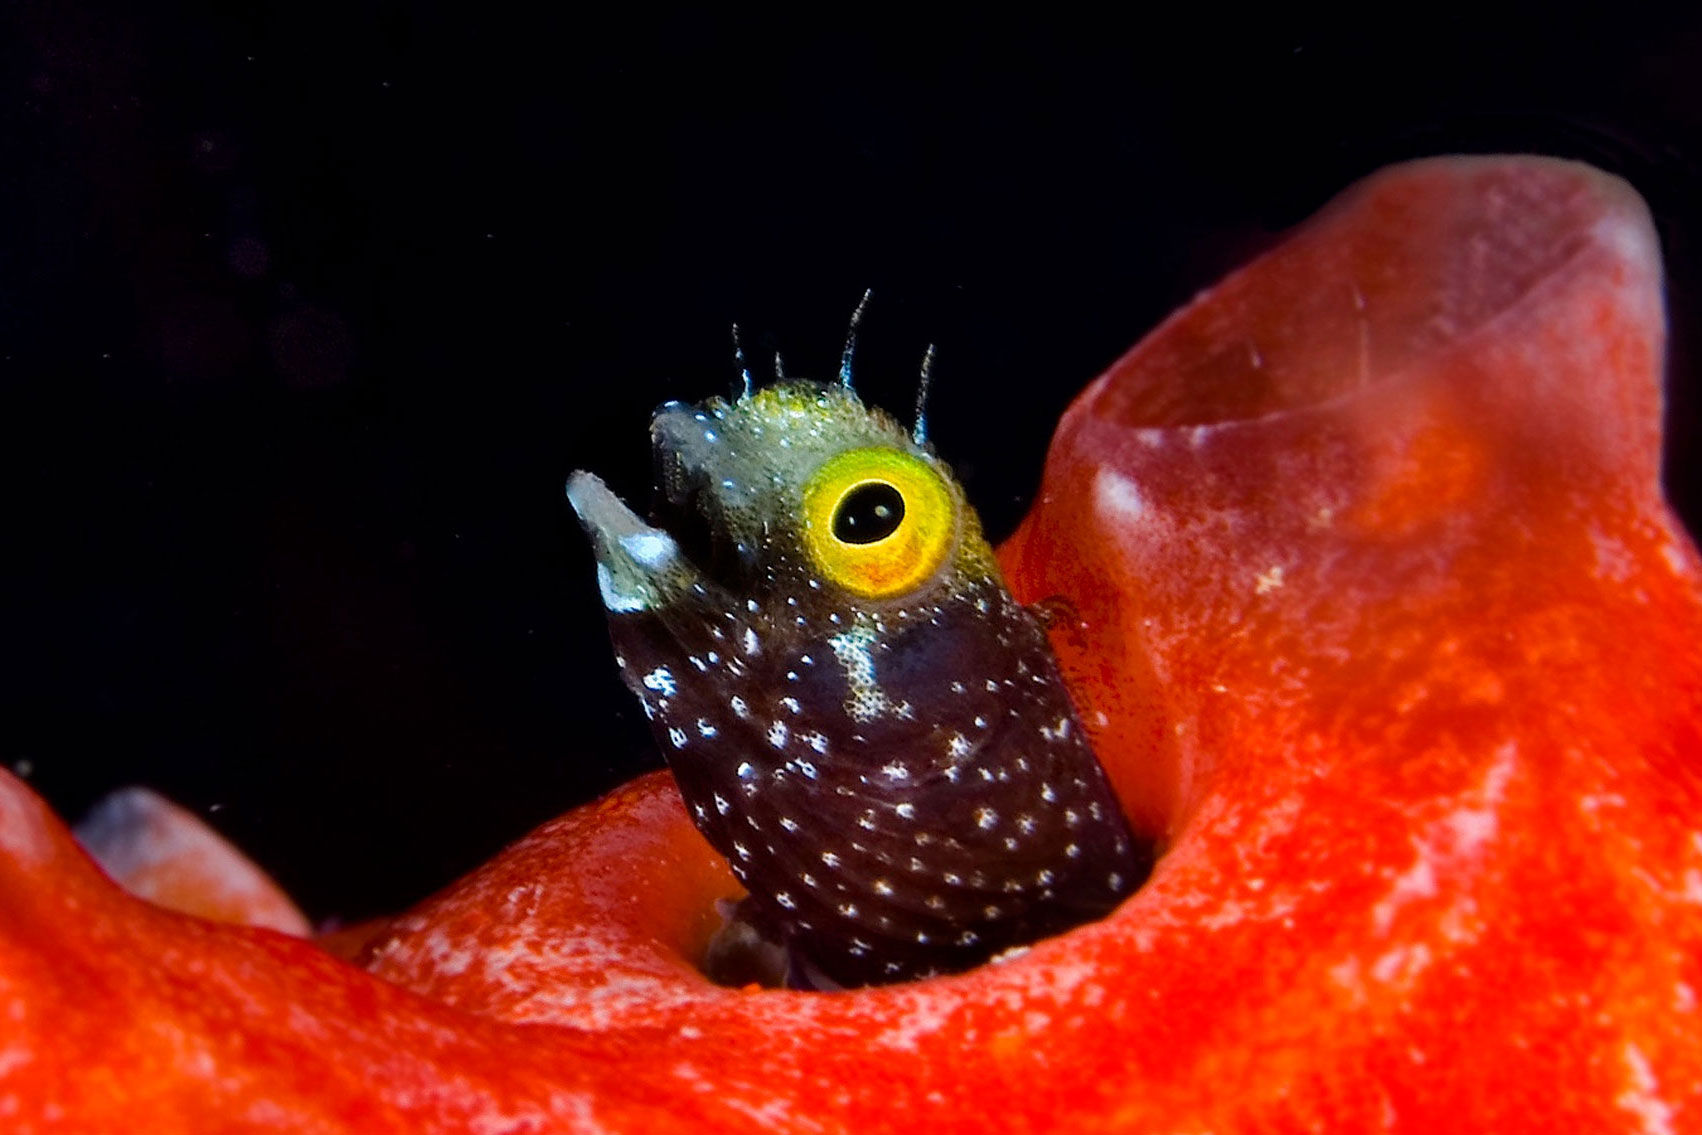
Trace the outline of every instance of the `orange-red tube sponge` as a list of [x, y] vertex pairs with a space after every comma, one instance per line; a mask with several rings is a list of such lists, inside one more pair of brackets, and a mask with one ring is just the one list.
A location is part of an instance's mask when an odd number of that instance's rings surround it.
[[1037, 508], [1002, 553], [1013, 584], [1026, 599], [1061, 598], [1057, 643], [1103, 757], [1135, 822], [1168, 842], [1150, 883], [1111, 917], [962, 976], [838, 995], [717, 988], [694, 968], [719, 898], [737, 890], [659, 773], [551, 824], [379, 935], [358, 969], [301, 940], [155, 909], [108, 883], [25, 786], [0, 773], [0, 1125], [12, 1130], [1017, 1131], [1684, 1130], [1702, 1126], [1702, 698], [1702, 567], [1658, 490], [1662, 320], [1658, 255], [1644, 207], [1625, 184], [1582, 166], [1525, 157], [1418, 162], [1372, 177], [1276, 249], [1174, 317], [1082, 394], [1060, 425]]

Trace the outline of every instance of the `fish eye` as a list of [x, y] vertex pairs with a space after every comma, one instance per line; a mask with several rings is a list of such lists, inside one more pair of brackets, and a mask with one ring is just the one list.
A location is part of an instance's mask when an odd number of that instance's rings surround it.
[[952, 550], [958, 528], [957, 503], [943, 476], [924, 459], [894, 448], [870, 447], [845, 451], [827, 460], [804, 487], [804, 543], [815, 568], [830, 582], [864, 598], [888, 598], [913, 590], [936, 572]]
[[834, 537], [843, 542], [853, 544], [870, 544], [886, 538], [900, 527], [905, 513], [904, 498], [897, 488], [886, 482], [872, 481], [855, 486], [841, 498], [834, 513], [833, 524]]

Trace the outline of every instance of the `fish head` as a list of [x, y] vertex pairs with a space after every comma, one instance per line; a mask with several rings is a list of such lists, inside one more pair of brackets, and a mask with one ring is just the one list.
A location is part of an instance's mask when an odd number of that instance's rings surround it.
[[796, 623], [802, 608], [891, 612], [932, 603], [938, 594], [1001, 578], [974, 511], [944, 462], [882, 411], [867, 406], [846, 386], [793, 380], [730, 401], [715, 397], [697, 405], [671, 402], [658, 409], [650, 425], [655, 465], [655, 497], [650, 524], [642, 521], [590, 473], [575, 472], [567, 494], [595, 546], [602, 597], [611, 614], [667, 611], [673, 624], [766, 612], [774, 634]]

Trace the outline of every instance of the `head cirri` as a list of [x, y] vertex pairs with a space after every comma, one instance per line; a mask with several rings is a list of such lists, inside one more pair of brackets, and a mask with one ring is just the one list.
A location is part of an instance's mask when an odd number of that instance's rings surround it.
[[623, 679], [640, 699], [694, 821], [750, 891], [740, 917], [782, 949], [792, 984], [822, 987], [867, 985], [965, 969], [1009, 949], [1103, 915], [1138, 886], [1150, 868], [1150, 849], [1131, 834], [1078, 723], [1039, 621], [1009, 595], [964, 492], [930, 448], [843, 385], [788, 381], [729, 400], [664, 405], [651, 422], [657, 479], [653, 523], [641, 521], [591, 473], [574, 473], [567, 493], [594, 545], [599, 583]]

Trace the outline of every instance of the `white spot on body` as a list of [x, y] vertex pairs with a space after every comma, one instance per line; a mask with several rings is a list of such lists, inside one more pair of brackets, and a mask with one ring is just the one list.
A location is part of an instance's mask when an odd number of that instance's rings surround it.
[[1071, 726], [1070, 720], [1066, 717], [1061, 717], [1051, 726], [1041, 726], [1039, 730], [1043, 738], [1049, 741], [1061, 741], [1068, 737]]
[[673, 697], [677, 692], [677, 685], [670, 671], [664, 667], [658, 667], [643, 677], [642, 682], [645, 687], [658, 692], [667, 697]]
[[876, 640], [876, 632], [867, 628], [859, 627], [832, 637], [829, 643], [846, 675], [849, 688], [846, 710], [853, 719], [865, 723], [890, 710], [891, 706], [877, 682], [872, 648]]

